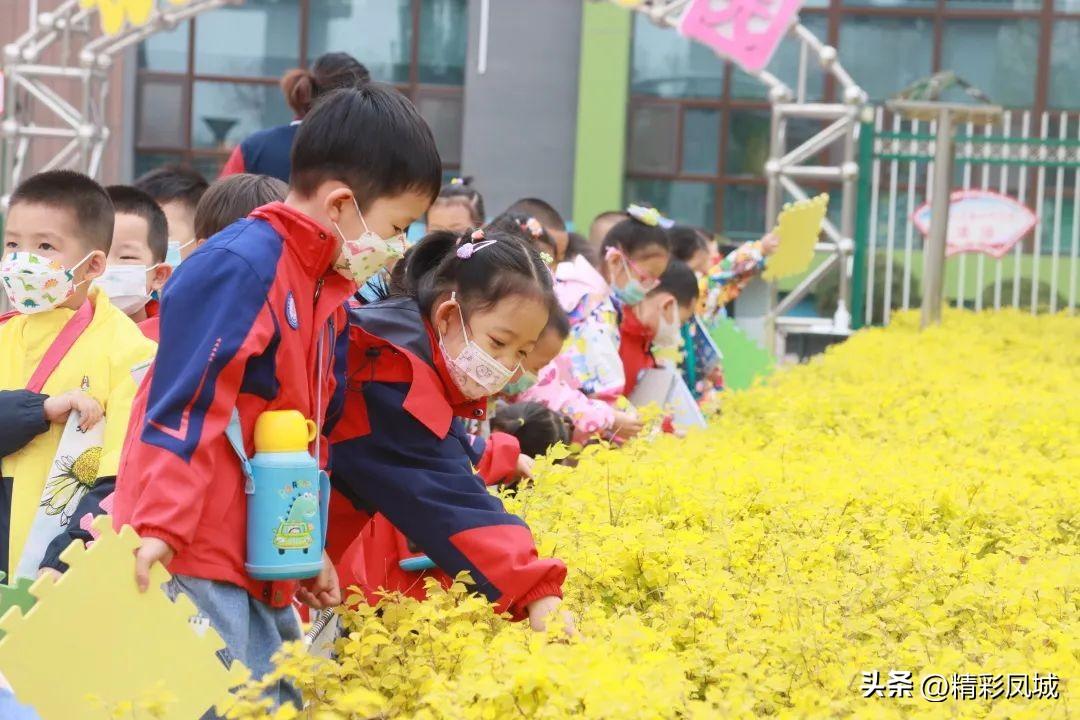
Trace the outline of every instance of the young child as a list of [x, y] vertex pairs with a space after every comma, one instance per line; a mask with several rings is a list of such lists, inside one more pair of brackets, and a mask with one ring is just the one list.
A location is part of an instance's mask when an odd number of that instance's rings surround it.
[[427, 229], [429, 233], [439, 231], [448, 231], [459, 234], [471, 229], [483, 227], [486, 220], [483, 197], [473, 186], [471, 177], [453, 178], [449, 184], [442, 187], [436, 200], [427, 211]]
[[[143, 337], [132, 321], [90, 284], [105, 271], [113, 233], [114, 211], [107, 192], [87, 176], [68, 171], [50, 171], [28, 178], [13, 192], [4, 225], [4, 250], [0, 264], [0, 281], [17, 312], [0, 321], [0, 445], [0, 471], [6, 491], [0, 494], [0, 569], [10, 576], [34, 578], [40, 566], [61, 568], [58, 555], [68, 545], [67, 539], [49, 546], [71, 520], [79, 524], [75, 509], [86, 495], [107, 491], [116, 475], [136, 387], [131, 369], [153, 357], [156, 345]], [[104, 417], [104, 438], [96, 468], [71, 463], [69, 474], [48, 478], [70, 412], [79, 412], [79, 429], [86, 431]]]
[[559, 443], [569, 444], [572, 436], [572, 424], [567, 417], [551, 410], [541, 403], [533, 402], [521, 402], [499, 407], [492, 421], [493, 430], [514, 436], [519, 442], [522, 453], [532, 458], [544, 456], [550, 448]]
[[546, 325], [552, 296], [551, 275], [535, 252], [514, 236], [491, 229], [461, 236], [443, 232], [429, 235], [413, 249], [402, 273], [405, 295], [351, 310], [352, 333], [349, 352], [349, 375], [359, 386], [349, 385], [343, 417], [334, 429], [334, 487], [328, 545], [344, 577], [355, 577], [355, 554], [369, 511], [380, 511], [448, 576], [467, 570], [481, 592], [516, 619], [528, 617], [533, 628], [543, 629], [547, 616], [559, 606], [566, 568], [558, 559], [539, 559], [531, 533], [524, 521], [508, 513], [475, 473], [456, 417], [485, 419], [488, 398], [500, 392], [533, 348]]
[[657, 284], [638, 305], [624, 309], [620, 326], [620, 343], [619, 352], [625, 372], [625, 393], [632, 393], [642, 370], [665, 365], [673, 368], [679, 364], [679, 348], [682, 343], [681, 328], [694, 314], [699, 295], [698, 280], [692, 269], [684, 262], [672, 259]]
[[176, 164], [169, 164], [145, 173], [134, 181], [133, 186], [144, 192], [156, 201], [167, 216], [169, 241], [166, 262], [174, 269], [195, 250], [194, 214], [197, 204], [209, 185], [205, 178], [195, 170], [187, 166]]
[[162, 561], [173, 575], [166, 591], [186, 594], [225, 641], [230, 656], [242, 661], [257, 678], [271, 669], [271, 657], [283, 641], [299, 638], [300, 631], [291, 604], [294, 597], [311, 607], [324, 608], [341, 602], [333, 565], [326, 561], [319, 576], [301, 582], [256, 580], [245, 571], [247, 511], [244, 468], [225, 431], [237, 416], [246, 454], [251, 455], [255, 422], [263, 411], [297, 410], [317, 425], [314, 446], [320, 467], [326, 465], [329, 432], [339, 413], [344, 393], [344, 359], [348, 327], [343, 304], [388, 256], [407, 226], [423, 213], [438, 191], [442, 168], [431, 131], [410, 102], [388, 85], [370, 84], [358, 89], [342, 89], [323, 98], [300, 127], [293, 150], [290, 192], [283, 203], [270, 203], [212, 237], [177, 270], [162, 301], [159, 355], [136, 399], [130, 434], [116, 486], [114, 523], [132, 525], [143, 539], [134, 563], [137, 583], [145, 591], [151, 564]]
[[598, 257], [584, 236], [574, 232], [568, 232], [568, 243], [564, 261], [573, 261], [579, 256], [584, 257], [591, 264], [595, 266], [598, 264]]
[[115, 185], [106, 188], [115, 210], [114, 230], [105, 273], [95, 281], [95, 285], [102, 288], [113, 303], [132, 319], [148, 337], [156, 341], [156, 334], [146, 327], [147, 321], [158, 316], [158, 301], [152, 298], [162, 290], [173, 270], [165, 261], [168, 239], [167, 220], [163, 211], [147, 194], [130, 186]]
[[709, 237], [702, 231], [689, 226], [676, 224], [667, 230], [673, 258], [686, 264], [700, 277], [704, 277], [713, 264], [712, 252], [709, 246]]
[[635, 413], [616, 409], [615, 403], [625, 390], [625, 373], [619, 353], [619, 325], [622, 309], [639, 304], [657, 284], [669, 261], [668, 239], [655, 213], [643, 211], [617, 224], [607, 235], [604, 243], [600, 270], [595, 269], [583, 258], [559, 265], [556, 272], [556, 290], [560, 304], [569, 316], [570, 334], [562, 352], [541, 374], [539, 383], [521, 399], [541, 401], [551, 409], [569, 416], [575, 425], [575, 441], [586, 442], [598, 434], [628, 438], [640, 432], [642, 426]]
[[213, 183], [199, 201], [194, 216], [195, 249], [199, 247], [208, 239], [236, 221], [245, 218], [258, 207], [285, 200], [290, 187], [280, 180], [270, 176], [241, 173], [230, 175]]
[[529, 390], [539, 382], [539, 374], [559, 355], [570, 332], [569, 319], [556, 300], [549, 309], [549, 318], [548, 323], [536, 344], [523, 362], [520, 374], [511, 380], [503, 389], [502, 396], [511, 402], [517, 402], [521, 395]]
[[516, 214], [536, 218], [550, 236], [554, 239], [556, 245], [555, 262], [560, 263], [566, 259], [567, 248], [569, 243], [569, 237], [564, 220], [555, 208], [545, 201], [537, 198], [524, 198], [515, 202], [506, 210], [506, 214]]

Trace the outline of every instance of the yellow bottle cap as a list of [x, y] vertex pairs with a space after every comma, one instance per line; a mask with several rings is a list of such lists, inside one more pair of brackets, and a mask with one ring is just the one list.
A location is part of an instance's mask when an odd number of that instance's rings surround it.
[[317, 429], [314, 422], [305, 418], [298, 410], [285, 410], [283, 411], [268, 411], [259, 415], [255, 425], [254, 440], [256, 452], [287, 452], [306, 451], [310, 442], [314, 440]]

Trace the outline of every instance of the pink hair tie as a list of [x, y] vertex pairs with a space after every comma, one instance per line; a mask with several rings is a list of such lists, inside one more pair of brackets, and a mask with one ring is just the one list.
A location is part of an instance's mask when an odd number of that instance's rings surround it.
[[496, 240], [487, 240], [479, 242], [474, 242], [460, 245], [456, 252], [456, 256], [462, 260], [467, 260], [472, 257], [475, 253], [491, 245], [495, 244]]

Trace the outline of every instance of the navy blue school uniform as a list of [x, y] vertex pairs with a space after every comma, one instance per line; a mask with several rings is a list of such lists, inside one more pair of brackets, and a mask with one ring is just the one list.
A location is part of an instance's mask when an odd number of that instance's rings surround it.
[[291, 148], [301, 121], [294, 121], [291, 123], [255, 132], [235, 147], [220, 173], [220, 177], [241, 173], [259, 174], [275, 177], [286, 183], [289, 182], [291, 171]]
[[457, 418], [485, 419], [487, 400], [468, 401], [450, 380], [434, 330], [411, 298], [396, 298], [351, 309], [346, 389], [343, 412], [331, 438], [333, 462], [331, 512], [327, 545], [330, 556], [338, 563], [361, 532], [371, 513], [381, 512], [448, 576], [468, 570], [478, 590], [515, 619], [526, 617], [528, 604], [545, 596], [561, 597], [566, 568], [559, 559], [539, 559], [532, 533], [522, 519], [507, 512], [499, 499], [488, 492], [482, 479], [473, 470], [474, 453], [467, 453]]

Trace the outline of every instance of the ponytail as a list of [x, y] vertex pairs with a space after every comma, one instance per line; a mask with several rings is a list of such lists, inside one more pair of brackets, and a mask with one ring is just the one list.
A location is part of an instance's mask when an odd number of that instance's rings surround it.
[[288, 71], [281, 79], [280, 86], [287, 102], [299, 119], [306, 116], [319, 96], [337, 89], [349, 87], [356, 88], [370, 81], [370, 74], [366, 67], [350, 55], [342, 52], [325, 53], [314, 61], [310, 70], [302, 68], [296, 68]]

